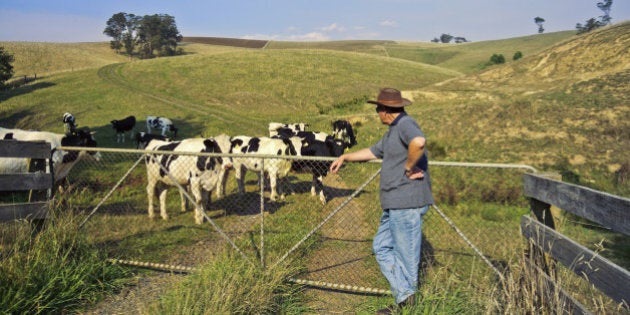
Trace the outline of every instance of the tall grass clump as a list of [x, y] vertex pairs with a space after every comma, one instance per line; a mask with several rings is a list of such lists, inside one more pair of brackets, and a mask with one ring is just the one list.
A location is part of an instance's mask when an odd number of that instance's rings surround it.
[[25, 221], [5, 223], [0, 227], [0, 287], [2, 291], [0, 298], [0, 308], [4, 314], [38, 314], [61, 313], [76, 310], [99, 299], [106, 292], [111, 292], [123, 287], [122, 279], [127, 275], [120, 267], [107, 263], [95, 246], [89, 244], [85, 236], [78, 228], [77, 219], [72, 214], [59, 211], [53, 211], [52, 215], [40, 228]]
[[287, 264], [266, 270], [241, 258], [240, 256], [223, 253], [215, 260], [201, 267], [198, 272], [191, 275], [163, 295], [160, 300], [148, 306], [149, 314], [291, 314], [302, 313], [308, 310], [304, 303], [301, 286], [288, 283], [287, 278], [296, 272], [295, 268]]

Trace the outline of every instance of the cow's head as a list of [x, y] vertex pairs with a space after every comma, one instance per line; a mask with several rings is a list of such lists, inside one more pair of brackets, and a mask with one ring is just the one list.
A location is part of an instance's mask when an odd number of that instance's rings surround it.
[[335, 139], [342, 140], [347, 144], [347, 149], [357, 144], [355, 136], [353, 130], [352, 125], [348, 121], [344, 120], [338, 120], [332, 123], [333, 129], [333, 135]]
[[[93, 132], [88, 129], [78, 129], [75, 133], [71, 134], [66, 134], [61, 140], [61, 146], [88, 147], [97, 147], [97, 143], [94, 137], [95, 132]], [[63, 158], [64, 162], [70, 160], [75, 160], [78, 156], [79, 152], [73, 151], [68, 154]], [[87, 153], [96, 160], [99, 161], [101, 157], [100, 152], [96, 151], [88, 151]]]
[[334, 137], [328, 136], [325, 142], [329, 150], [331, 156], [339, 157], [343, 154], [347, 146], [347, 144], [344, 140], [336, 139], [332, 138]]

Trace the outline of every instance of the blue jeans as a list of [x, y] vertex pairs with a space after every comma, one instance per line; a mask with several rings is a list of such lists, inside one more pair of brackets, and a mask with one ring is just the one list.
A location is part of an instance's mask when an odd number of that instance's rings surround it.
[[380, 222], [378, 229], [373, 242], [373, 250], [377, 261], [383, 274], [389, 282], [392, 293], [397, 303], [404, 301], [405, 299], [416, 292], [418, 284], [418, 274], [421, 249], [423, 216], [430, 208], [426, 206], [421, 208], [406, 209], [384, 210]]

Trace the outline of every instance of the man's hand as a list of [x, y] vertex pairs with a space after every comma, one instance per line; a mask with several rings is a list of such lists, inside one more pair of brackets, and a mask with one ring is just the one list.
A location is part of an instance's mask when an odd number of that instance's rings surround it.
[[405, 174], [409, 179], [420, 179], [424, 178], [424, 172], [419, 168], [414, 166], [410, 171], [406, 171]]

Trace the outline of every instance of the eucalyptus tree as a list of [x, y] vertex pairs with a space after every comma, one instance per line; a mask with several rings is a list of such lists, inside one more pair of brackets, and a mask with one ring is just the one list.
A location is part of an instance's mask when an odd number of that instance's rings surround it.
[[103, 32], [104, 34], [114, 38], [110, 43], [110, 47], [118, 52], [124, 47], [126, 52], [130, 57], [133, 53], [135, 48], [135, 39], [139, 18], [133, 14], [121, 12], [113, 15], [107, 22], [107, 26]]
[[543, 24], [545, 21], [545, 19], [537, 16], [537, 17], [534, 18], [534, 22], [538, 25], [538, 33], [540, 34], [544, 32]]
[[3, 86], [5, 82], [13, 76], [13, 65], [11, 64], [14, 60], [14, 56], [6, 51], [4, 47], [0, 46], [0, 86]]

